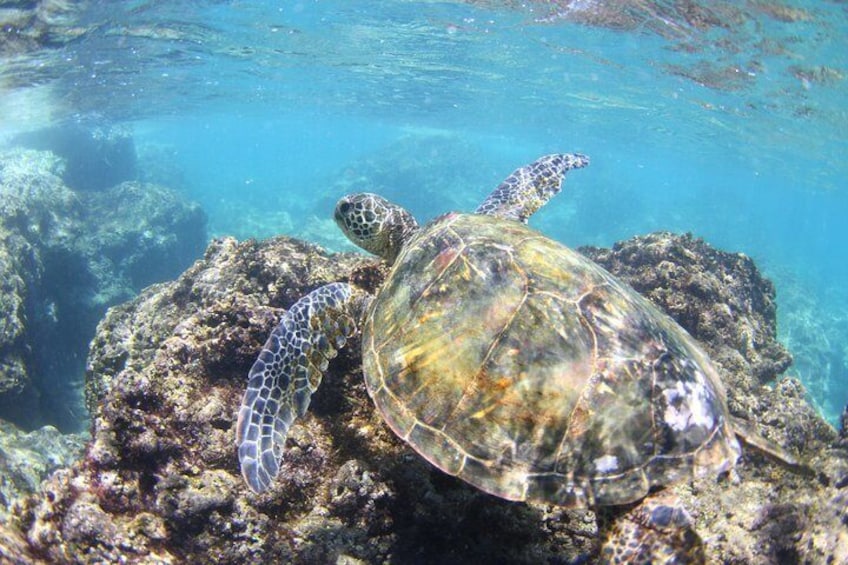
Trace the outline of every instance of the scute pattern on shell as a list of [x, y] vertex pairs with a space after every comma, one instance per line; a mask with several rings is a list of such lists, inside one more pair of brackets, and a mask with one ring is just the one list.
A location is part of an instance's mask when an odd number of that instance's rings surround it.
[[666, 484], [695, 471], [718, 473], [734, 465], [740, 448], [729, 425], [724, 391], [714, 368], [687, 333], [635, 292], [588, 259], [518, 223], [488, 216], [449, 214], [426, 226], [399, 256], [363, 328], [363, 365], [368, 390], [394, 431], [437, 467], [499, 497], [516, 500], [535, 500], [573, 507], [628, 503], [644, 497], [652, 486]]

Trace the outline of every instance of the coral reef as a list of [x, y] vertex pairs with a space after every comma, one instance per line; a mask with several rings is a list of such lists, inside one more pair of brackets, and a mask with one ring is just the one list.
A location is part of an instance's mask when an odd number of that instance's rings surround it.
[[844, 447], [848, 448], [848, 405], [846, 405], [841, 415], [840, 420], [841, 425], [840, 430], [840, 444]]
[[[307, 291], [332, 280], [350, 280], [372, 286], [379, 284], [383, 272], [373, 260], [352, 254], [331, 255], [316, 246], [283, 237], [262, 242], [219, 240], [177, 281], [151, 286], [130, 302], [110, 309], [100, 325], [89, 356], [87, 394], [93, 413], [93, 438], [82, 461], [45, 482], [42, 491], [22, 504], [15, 520], [0, 530], [0, 547], [11, 560], [84, 563], [121, 562], [462, 563], [549, 563], [588, 562], [597, 550], [596, 518], [591, 511], [500, 501], [434, 469], [395, 437], [377, 414], [363, 387], [356, 339], [333, 362], [308, 412], [291, 431], [280, 479], [263, 495], [252, 495], [239, 477], [234, 442], [235, 415], [252, 361], [281, 312]], [[610, 250], [586, 250], [682, 321], [719, 359], [736, 412], [815, 468], [814, 473], [790, 473], [749, 448], [737, 470], [739, 480], [697, 479], [672, 488], [686, 502], [707, 545], [708, 562], [759, 563], [792, 562], [844, 562], [848, 557], [845, 505], [848, 494], [848, 453], [838, 434], [814, 413], [798, 380], [785, 378], [772, 387], [762, 385], [785, 368], [789, 357], [774, 341], [774, 290], [744, 255], [721, 253], [690, 237], [658, 234], [627, 241]]]
[[[76, 243], [83, 253], [101, 264], [91, 271], [120, 273], [125, 282], [122, 286], [136, 291], [155, 282], [173, 278], [193, 260], [200, 257], [206, 244], [204, 225], [205, 215], [198, 205], [187, 201], [176, 192], [160, 185], [136, 182], [124, 182], [106, 190], [101, 194], [81, 194], [89, 224], [97, 229], [83, 231]], [[105, 287], [105, 281], [100, 281], [99, 287]], [[109, 276], [114, 281], [117, 277]]]
[[23, 347], [25, 335], [25, 309], [24, 300], [26, 283], [18, 274], [15, 265], [15, 256], [6, 248], [0, 246], [0, 309], [4, 314], [0, 319], [0, 351], [4, 352], [0, 360], [0, 395], [10, 392], [20, 391], [28, 381], [26, 367], [27, 350]]
[[28, 429], [49, 423], [67, 430], [77, 429], [86, 421], [80, 392], [86, 350], [98, 322], [109, 306], [128, 299], [146, 285], [175, 276], [201, 253], [205, 242], [205, 218], [201, 209], [167, 188], [128, 181], [101, 191], [75, 192], [64, 184], [65, 161], [48, 152], [17, 149], [0, 154], [0, 300], [5, 315], [0, 325], [0, 415]]
[[36, 557], [32, 555], [25, 538], [20, 530], [14, 526], [16, 518], [26, 497], [38, 491], [43, 480], [58, 469], [69, 467], [82, 456], [88, 435], [76, 434], [62, 434], [55, 427], [47, 426], [27, 433], [8, 422], [0, 420], [0, 562], [27, 564], [38, 562]]

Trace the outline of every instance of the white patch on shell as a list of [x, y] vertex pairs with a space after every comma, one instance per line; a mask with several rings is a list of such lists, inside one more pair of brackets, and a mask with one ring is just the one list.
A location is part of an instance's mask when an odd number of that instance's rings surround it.
[[712, 395], [706, 386], [704, 376], [698, 371], [695, 382], [677, 382], [673, 388], [669, 388], [663, 391], [666, 402], [666, 408], [663, 418], [670, 428], [676, 431], [683, 431], [694, 426], [712, 429], [715, 422], [713, 411]]
[[614, 471], [618, 469], [618, 461], [616, 456], [610, 455], [605, 455], [594, 460], [595, 469], [600, 473], [608, 473]]

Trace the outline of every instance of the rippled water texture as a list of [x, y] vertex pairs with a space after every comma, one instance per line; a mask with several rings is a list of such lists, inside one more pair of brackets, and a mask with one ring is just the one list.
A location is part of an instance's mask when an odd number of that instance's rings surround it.
[[100, 130], [120, 126], [131, 133], [137, 155], [134, 172], [140, 180], [159, 182], [198, 202], [208, 215], [210, 236], [266, 237], [280, 232], [299, 235], [336, 249], [346, 245], [330, 220], [332, 203], [344, 192], [364, 189], [380, 192], [407, 206], [423, 221], [451, 208], [471, 210], [508, 172], [547, 151], [580, 151], [592, 156], [592, 166], [569, 177], [566, 192], [533, 218], [533, 226], [570, 245], [602, 245], [657, 229], [692, 233], [723, 249], [749, 254], [777, 286], [781, 338], [796, 358], [789, 373], [801, 376], [818, 406], [833, 422], [848, 400], [848, 253], [846, 249], [846, 99], [848, 8], [840, 2], [561, 1], [557, 2], [141, 1], [126, 2], [0, 1], [0, 142], [18, 143], [22, 133], [58, 125]]

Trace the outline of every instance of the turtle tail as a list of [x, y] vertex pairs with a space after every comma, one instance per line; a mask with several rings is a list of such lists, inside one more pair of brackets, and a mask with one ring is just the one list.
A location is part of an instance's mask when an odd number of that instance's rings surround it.
[[236, 439], [242, 475], [249, 486], [257, 494], [267, 489], [279, 471], [287, 433], [296, 417], [304, 415], [309, 405], [311, 396], [320, 384], [328, 363], [357, 331], [357, 323], [364, 304], [363, 293], [344, 283], [331, 283], [315, 290], [302, 298], [289, 309], [271, 333], [248, 375], [248, 384], [238, 415]]

